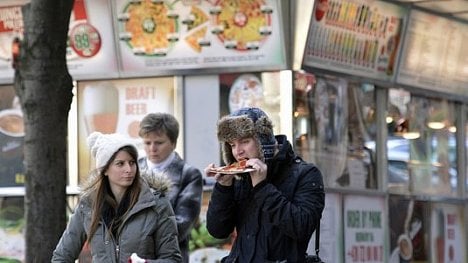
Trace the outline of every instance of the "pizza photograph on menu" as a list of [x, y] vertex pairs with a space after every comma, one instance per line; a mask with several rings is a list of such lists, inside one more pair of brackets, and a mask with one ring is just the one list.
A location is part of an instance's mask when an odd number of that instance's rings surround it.
[[119, 36], [120, 40], [125, 42], [132, 51], [134, 55], [157, 56], [163, 56], [167, 55], [168, 50], [173, 47], [178, 40], [178, 15], [163, 1], [141, 0], [139, 1], [129, 1], [118, 16], [120, 28]]
[[273, 9], [267, 5], [264, 0], [259, 0], [255, 1], [249, 0], [224, 0], [218, 2], [216, 8], [211, 12], [214, 16], [215, 30], [213, 31], [224, 44], [225, 48], [243, 51], [248, 50], [254, 50], [259, 49], [261, 44], [265, 41], [272, 32], [272, 17]]
[[195, 31], [191, 34], [185, 37], [185, 40], [190, 47], [195, 51], [198, 53], [202, 52], [203, 42], [201, 41], [203, 41], [207, 31], [207, 27], [203, 27]]
[[187, 27], [188, 31], [189, 31], [209, 21], [209, 17], [201, 8], [194, 5], [195, 6], [191, 6], [191, 9], [189, 14], [187, 18], [182, 21], [182, 23], [187, 25]]
[[190, 7], [190, 12], [185, 19], [182, 20], [182, 23], [186, 25], [187, 30], [186, 35], [184, 39], [186, 43], [191, 49], [197, 53], [202, 53], [203, 47], [207, 47], [211, 46], [211, 41], [207, 37], [208, 28], [210, 19], [209, 15], [205, 12], [199, 7], [194, 5]]

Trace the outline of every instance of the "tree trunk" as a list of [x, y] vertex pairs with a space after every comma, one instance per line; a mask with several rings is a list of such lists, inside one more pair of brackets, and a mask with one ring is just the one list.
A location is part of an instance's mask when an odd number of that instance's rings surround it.
[[19, 97], [24, 117], [25, 131], [24, 156], [26, 181], [25, 182], [26, 253], [25, 262], [50, 262], [53, 251], [66, 225], [66, 194], [67, 172], [67, 126], [68, 114], [73, 96], [72, 91], [73, 86], [71, 77], [68, 72], [66, 61], [66, 50], [67, 36], [73, 0], [31, 0], [31, 2], [23, 7], [24, 35], [21, 45], [19, 61], [15, 74], [15, 90]]

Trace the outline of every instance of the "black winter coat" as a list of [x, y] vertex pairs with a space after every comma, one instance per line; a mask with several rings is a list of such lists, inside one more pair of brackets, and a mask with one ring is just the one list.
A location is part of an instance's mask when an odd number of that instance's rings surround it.
[[237, 236], [229, 256], [223, 258], [222, 262], [237, 262], [241, 263], [252, 262], [304, 262], [308, 243], [321, 217], [325, 198], [322, 175], [317, 166], [305, 162], [299, 157], [295, 155], [291, 145], [284, 136], [276, 136], [281, 150], [268, 164], [268, 172], [267, 179], [256, 186], [252, 187], [249, 173], [241, 175], [242, 180], [236, 180], [232, 186], [227, 187], [215, 183], [207, 213], [207, 227], [210, 234], [217, 238], [227, 238], [235, 229]]

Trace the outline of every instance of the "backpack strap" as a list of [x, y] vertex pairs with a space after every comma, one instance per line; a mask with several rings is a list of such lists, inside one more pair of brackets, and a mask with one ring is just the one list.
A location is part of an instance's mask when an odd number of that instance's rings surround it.
[[315, 233], [315, 252], [317, 257], [319, 257], [319, 250], [320, 234], [320, 221], [319, 219]]

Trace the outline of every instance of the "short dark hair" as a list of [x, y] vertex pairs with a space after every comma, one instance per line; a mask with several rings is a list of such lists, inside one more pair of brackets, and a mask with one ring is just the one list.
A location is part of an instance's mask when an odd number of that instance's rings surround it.
[[153, 132], [162, 133], [166, 134], [172, 143], [176, 143], [178, 138], [179, 132], [179, 124], [177, 120], [173, 115], [166, 113], [150, 113], [145, 116], [140, 123], [139, 137], [145, 137], [148, 133]]

